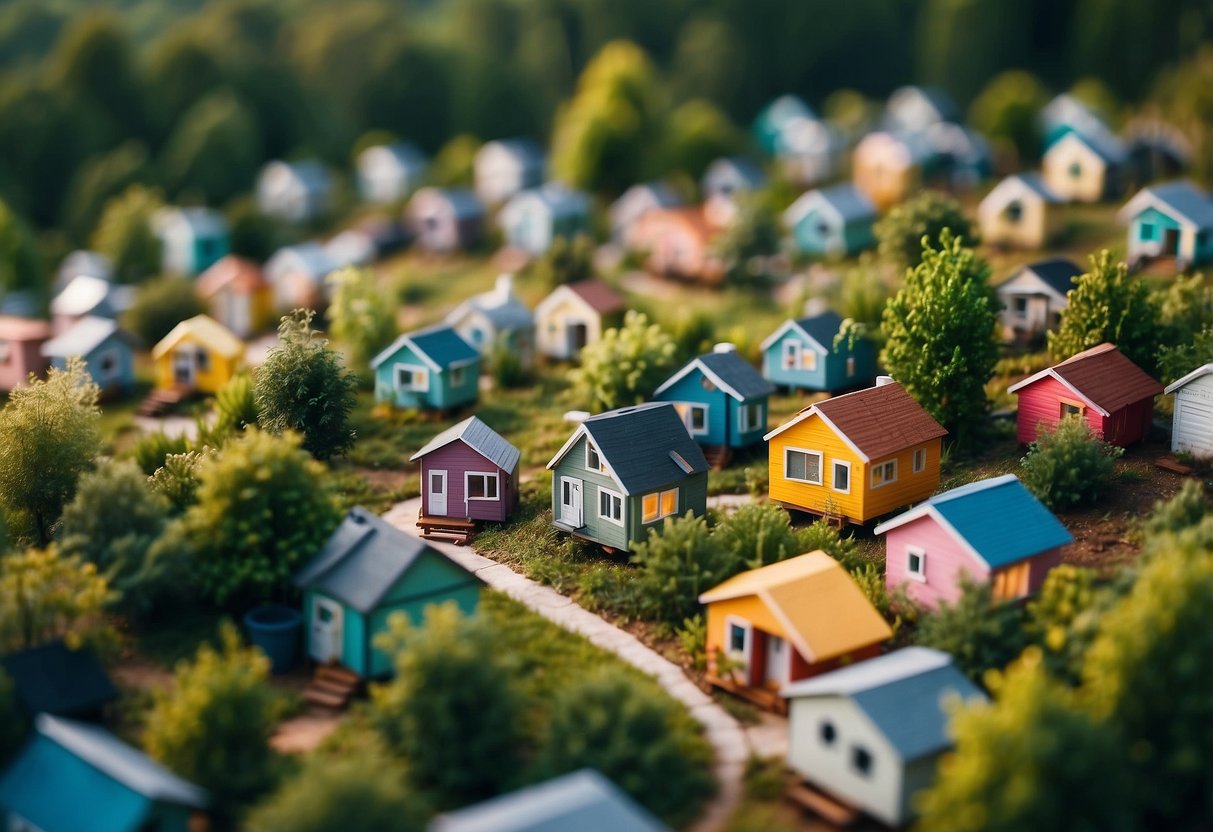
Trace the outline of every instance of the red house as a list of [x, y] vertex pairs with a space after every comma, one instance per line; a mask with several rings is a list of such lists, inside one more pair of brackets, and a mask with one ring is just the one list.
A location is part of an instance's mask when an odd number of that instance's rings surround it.
[[470, 521], [504, 522], [517, 507], [519, 495], [517, 477], [520, 454], [519, 450], [473, 415], [439, 434], [413, 456], [410, 461], [420, 460], [422, 501], [419, 525], [426, 529], [426, 520], [443, 518]]
[[1036, 440], [1040, 428], [1053, 429], [1062, 418], [1069, 415], [1080, 415], [1097, 436], [1112, 444], [1125, 447], [1146, 437], [1151, 423], [1154, 397], [1162, 392], [1162, 385], [1119, 352], [1113, 344], [1105, 343], [1075, 355], [1010, 387], [1009, 392], [1018, 393], [1018, 441], [1025, 445]]

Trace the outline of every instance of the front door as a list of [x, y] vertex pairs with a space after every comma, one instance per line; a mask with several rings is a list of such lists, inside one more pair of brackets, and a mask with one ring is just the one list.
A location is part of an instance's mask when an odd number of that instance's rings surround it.
[[448, 481], [447, 470], [431, 470], [428, 476], [428, 494], [427, 498], [428, 508], [428, 514], [436, 516], [446, 516], [448, 511], [447, 488]]
[[1176, 229], [1165, 229], [1164, 233], [1163, 254], [1169, 256], [1178, 256], [1179, 252], [1179, 231]]
[[173, 351], [173, 373], [174, 383], [178, 385], [192, 386], [194, 382], [195, 368], [195, 352], [193, 347], [187, 347]]
[[340, 660], [342, 652], [342, 637], [343, 609], [337, 602], [318, 596], [313, 596], [311, 655], [316, 661], [323, 663]]
[[570, 357], [574, 357], [587, 345], [588, 339], [588, 326], [584, 323], [573, 323], [568, 325], [568, 349]]
[[575, 479], [562, 477], [561, 484], [560, 518], [562, 523], [573, 528], [579, 528], [583, 525], [582, 516], [582, 481]]
[[766, 639], [766, 651], [764, 673], [765, 681], [779, 687], [787, 683], [789, 675], [789, 647], [784, 639], [773, 635], [768, 635]]

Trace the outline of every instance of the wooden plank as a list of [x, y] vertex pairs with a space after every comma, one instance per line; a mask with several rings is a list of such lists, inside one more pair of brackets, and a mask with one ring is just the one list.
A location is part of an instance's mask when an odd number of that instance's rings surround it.
[[851, 827], [858, 819], [860, 814], [858, 810], [833, 798], [801, 781], [796, 781], [787, 789], [786, 796], [789, 801], [816, 814], [834, 825], [842, 827]]
[[1161, 469], [1185, 476], [1191, 475], [1194, 469], [1180, 462], [1174, 457], [1167, 456], [1155, 460], [1155, 465]]
[[315, 670], [314, 674], [314, 678], [334, 681], [354, 687], [361, 683], [360, 677], [355, 673], [346, 668], [336, 665], [318, 665]]
[[349, 700], [349, 695], [340, 695], [325, 691], [321, 691], [310, 686], [304, 690], [304, 698], [308, 701], [314, 704], [326, 707], [339, 709], [345, 707]]
[[473, 521], [457, 518], [450, 518], [428, 517], [423, 516], [418, 518], [417, 523], [417, 527], [429, 528], [475, 529], [476, 523]]

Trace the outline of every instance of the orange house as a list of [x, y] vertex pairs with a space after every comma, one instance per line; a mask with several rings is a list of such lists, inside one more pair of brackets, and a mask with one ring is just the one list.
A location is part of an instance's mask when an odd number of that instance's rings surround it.
[[633, 224], [628, 242], [629, 248], [646, 256], [646, 269], [657, 275], [710, 284], [718, 284], [723, 280], [725, 271], [723, 263], [712, 253], [712, 244], [721, 231], [719, 226], [710, 221], [704, 208], [692, 206], [649, 210]]
[[787, 508], [861, 524], [931, 496], [940, 484], [941, 439], [947, 433], [900, 385], [884, 376], [874, 387], [825, 400], [800, 411], [796, 416], [764, 437], [768, 442], [771, 498]]
[[888, 625], [840, 563], [820, 550], [736, 575], [698, 598], [707, 609], [707, 648], [710, 683], [777, 710], [785, 705], [777, 694], [783, 685], [877, 655], [881, 644], [893, 635]]

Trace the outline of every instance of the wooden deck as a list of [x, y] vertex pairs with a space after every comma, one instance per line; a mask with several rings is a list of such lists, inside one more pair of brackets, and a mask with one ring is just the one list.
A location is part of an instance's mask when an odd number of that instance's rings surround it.
[[467, 545], [475, 535], [476, 525], [474, 521], [457, 518], [422, 516], [417, 519], [417, 525], [423, 538], [445, 540], [459, 546]]
[[722, 678], [710, 672], [705, 677], [706, 681], [712, 686], [751, 703], [763, 709], [782, 715], [787, 715], [787, 701], [776, 691], [766, 688], [741, 685], [730, 679]]
[[190, 398], [195, 392], [192, 388], [183, 386], [176, 386], [168, 389], [155, 389], [139, 404], [136, 411], [137, 415], [143, 416], [154, 417], [162, 415], [178, 404]]
[[789, 779], [789, 784], [785, 795], [790, 802], [817, 815], [837, 827], [851, 827], [859, 819], [860, 813], [856, 808], [840, 801], [793, 775]]

